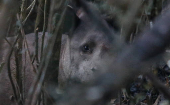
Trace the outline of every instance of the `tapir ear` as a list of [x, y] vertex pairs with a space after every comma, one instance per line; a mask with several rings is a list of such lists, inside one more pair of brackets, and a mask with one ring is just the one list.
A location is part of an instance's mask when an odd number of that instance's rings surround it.
[[80, 23], [80, 19], [79, 18], [76, 14], [76, 11], [71, 7], [73, 6], [68, 5], [67, 8], [65, 17], [64, 21], [63, 25], [64, 23], [63, 29], [63, 33], [66, 34], [72, 34], [73, 31], [77, 28]]

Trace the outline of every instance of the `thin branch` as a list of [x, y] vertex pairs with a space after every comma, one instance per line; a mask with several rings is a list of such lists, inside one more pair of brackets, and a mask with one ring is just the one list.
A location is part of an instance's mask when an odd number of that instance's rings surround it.
[[147, 73], [146, 76], [150, 79], [153, 84], [159, 91], [163, 93], [164, 96], [168, 99], [170, 99], [170, 92], [168, 87], [167, 87], [161, 82], [152, 74], [151, 73]]
[[47, 12], [47, 0], [45, 0], [44, 7], [44, 18], [43, 31], [42, 39], [41, 50], [41, 55], [40, 60], [42, 60], [43, 53], [44, 43], [45, 33], [47, 25], [46, 22], [47, 16], [46, 18]]
[[31, 55], [29, 50], [28, 43], [25, 36], [25, 31], [24, 33], [23, 27], [21, 21], [19, 17], [19, 15], [17, 15], [17, 19], [20, 21], [21, 25], [21, 33], [24, 38], [24, 42], [27, 48], [27, 50], [30, 62], [33, 69], [34, 73], [36, 73], [36, 70], [33, 64], [31, 59]]
[[61, 25], [62, 25], [66, 10], [66, 7], [63, 12], [57, 27], [56, 30], [56, 31], [53, 36], [54, 37], [51, 37], [47, 46], [45, 51], [41, 62], [40, 63], [38, 74], [35, 79], [32, 86], [31, 86], [28, 97], [28, 101], [24, 104], [29, 105], [35, 105], [36, 103], [41, 90], [44, 79], [46, 73], [47, 67], [49, 63], [51, 57], [52, 49], [54, 45], [57, 35], [57, 33], [59, 30]]
[[15, 97], [17, 102], [18, 102], [18, 98], [16, 89], [14, 83], [13, 79], [12, 78], [11, 72], [10, 63], [11, 59], [10, 61], [14, 48], [15, 44], [16, 44], [19, 37], [19, 34], [14, 42], [14, 44], [13, 44], [11, 49], [9, 53], [8, 60], [7, 58], [7, 63], [8, 73], [9, 79], [11, 83], [14, 94]]
[[28, 10], [33, 7], [36, 1], [37, 0], [32, 1], [32, 2], [28, 7], [26, 10]]
[[33, 4], [29, 6], [31, 6], [31, 9], [26, 17], [22, 23], [24, 24], [22, 25], [24, 25], [28, 18], [31, 14], [35, 6], [36, 2], [36, 0], [35, 0], [31, 3]]

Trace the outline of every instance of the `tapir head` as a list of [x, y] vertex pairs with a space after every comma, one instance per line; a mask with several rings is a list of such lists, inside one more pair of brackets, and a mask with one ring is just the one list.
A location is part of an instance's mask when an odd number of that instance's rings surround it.
[[[74, 31], [69, 35], [63, 35], [63, 43], [62, 43], [64, 47], [62, 47], [60, 63], [59, 78], [59, 83], [64, 83], [69, 80], [74, 80], [80, 82], [86, 82], [90, 80], [94, 77], [94, 74], [98, 73], [100, 69], [98, 67], [99, 62], [103, 60], [103, 58], [108, 58], [112, 51], [111, 51], [113, 47], [113, 38], [115, 41], [115, 31], [111, 24], [108, 24], [106, 20], [100, 15], [99, 14], [97, 10], [93, 13], [98, 16], [98, 22], [102, 22], [99, 24], [94, 21], [93, 17], [89, 16], [90, 15], [81, 8], [79, 8], [75, 11], [74, 9], [75, 19], [75, 23]], [[105, 28], [105, 30], [102, 29]], [[95, 10], [94, 8], [93, 11]]]

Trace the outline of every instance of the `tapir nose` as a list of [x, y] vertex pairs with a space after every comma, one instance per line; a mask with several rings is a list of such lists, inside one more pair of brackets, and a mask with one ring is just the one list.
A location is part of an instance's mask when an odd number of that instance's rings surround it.
[[90, 69], [94, 72], [96, 72], [97, 71], [96, 67], [93, 67]]

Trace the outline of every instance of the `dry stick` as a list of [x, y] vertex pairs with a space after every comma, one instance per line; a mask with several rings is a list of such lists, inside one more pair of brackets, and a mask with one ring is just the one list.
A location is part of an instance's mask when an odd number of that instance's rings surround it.
[[[14, 47], [18, 39], [19, 39], [19, 36], [17, 36], [16, 40], [14, 41], [14, 44], [11, 46], [11, 49], [8, 55], [9, 55], [7, 59], [8, 76], [9, 76], [9, 80], [10, 80], [12, 87], [12, 89], [13, 89], [14, 95], [16, 98], [17, 103], [20, 105], [20, 104], [22, 104], [23, 102], [22, 100], [20, 101], [20, 94], [21, 92], [20, 92], [19, 86], [18, 86], [18, 83], [16, 83], [16, 87], [15, 88], [14, 81], [13, 82], [12, 75], [11, 74], [10, 62], [11, 61], [10, 58], [11, 58], [14, 49]], [[18, 94], [17, 94], [18, 93]], [[21, 103], [20, 103], [21, 102]]]
[[[25, 97], [25, 91], [26, 93], [25, 88], [25, 82], [26, 84], [25, 79], [25, 73], [27, 61], [27, 59], [24, 60], [26, 61], [22, 61], [24, 62], [23, 71], [23, 103], [25, 103], [25, 99], [24, 101]], [[24, 57], [26, 58], [27, 56], [27, 54], [26, 56], [27, 52], [25, 52], [25, 56]], [[26, 48], [26, 45], [24, 43], [24, 48]]]
[[[24, 70], [23, 67], [23, 55], [22, 57], [23, 53], [20, 54], [20, 51], [24, 50], [23, 49], [24, 40], [22, 34], [22, 30], [19, 34], [18, 32], [19, 36], [18, 43], [18, 47], [15, 52], [15, 56], [16, 68], [16, 81], [18, 85], [19, 93], [20, 91], [19, 96], [19, 101], [20, 99], [23, 104], [24, 101], [24, 82], [23, 81], [25, 76], [23, 74]], [[17, 18], [20, 23], [22, 24], [19, 19], [20, 19], [18, 14], [17, 13]], [[22, 17], [22, 14], [19, 16]], [[20, 29], [21, 31], [21, 28]]]
[[[38, 31], [40, 23], [42, 20], [42, 14], [43, 16], [42, 8], [43, 6], [42, 5], [44, 4], [44, 0], [39, 0], [39, 6], [38, 4], [37, 14], [35, 22], [35, 27], [34, 31], [35, 35], [37, 34], [38, 36]], [[36, 50], [35, 51], [35, 58], [37, 61], [38, 63], [38, 54]], [[38, 43], [36, 45], [39, 43], [35, 42]], [[37, 47], [38, 47], [38, 46], [37, 45]]]
[[[22, 58], [18, 57], [19, 52], [18, 49], [14, 49], [18, 51], [14, 51], [15, 55], [14, 54], [15, 58], [15, 61], [16, 65], [15, 63], [16, 67], [16, 78], [18, 93], [18, 101], [22, 100], [21, 101], [22, 103], [23, 100], [23, 93], [22, 95], [23, 91], [23, 87], [22, 80], [22, 76], [21, 72], [22, 74], [22, 69], [20, 67], [20, 63], [22, 60]], [[20, 56], [22, 56], [21, 54]], [[20, 35], [19, 34], [19, 36], [20, 36]], [[18, 38], [18, 40], [19, 40], [19, 39]], [[21, 60], [21, 61], [20, 62], [20, 60]]]
[[[39, 67], [39, 63], [38, 52], [38, 45], [39, 47], [38, 43], [39, 45], [38, 38], [38, 30], [39, 32], [38, 27], [35, 31], [35, 44], [36, 42], [35, 49], [35, 56], [37, 69]], [[38, 104], [36, 105], [40, 105], [41, 103], [41, 93], [39, 96], [38, 103], [37, 101]], [[37, 72], [38, 72], [38, 71], [37, 70]]]
[[[35, 6], [36, 2], [36, 0], [35, 0], [31, 3], [33, 4], [29, 6], [32, 6], [31, 9], [26, 17], [22, 23], [24, 24], [22, 25], [24, 25], [28, 18], [31, 14]], [[29, 8], [29, 7], [28, 6], [28, 8]]]
[[[35, 92], [36, 94], [35, 93], [35, 98], [33, 99], [36, 99], [38, 95], [40, 90], [41, 90], [42, 87], [41, 86], [42, 84], [44, 79], [45, 73], [47, 69], [47, 68], [50, 58], [49, 54], [50, 56], [51, 54], [51, 52], [48, 52], [46, 53], [47, 57], [46, 62], [47, 62], [44, 68], [46, 69], [42, 70], [45, 72], [42, 72], [42, 76], [41, 76], [39, 84], [40, 86], [38, 86]], [[62, 16], [61, 15], [61, 19], [58, 26], [56, 31], [54, 35], [55, 35], [55, 38], [53, 39], [51, 43], [54, 44], [55, 40], [54, 39], [56, 39], [56, 35], [59, 35], [57, 34], [60, 28], [61, 23], [62, 24], [65, 13], [66, 9], [65, 9]], [[36, 103], [36, 101], [33, 101], [33, 104], [30, 105], [35, 105]], [[50, 46], [51, 48], [50, 49], [54, 48], [52, 46], [54, 45]], [[47, 50], [46, 49], [46, 51], [47, 51]], [[49, 57], [48, 58], [48, 56], [49, 56]], [[41, 69], [42, 69], [42, 68], [41, 67]]]
[[156, 100], [153, 105], [159, 105], [160, 99], [161, 99], [161, 95], [158, 95], [157, 99]]
[[44, 79], [48, 64], [49, 64], [50, 57], [52, 52], [51, 52], [55, 42], [56, 37], [61, 25], [62, 25], [66, 10], [66, 7], [63, 12], [57, 27], [56, 30], [56, 31], [53, 36], [54, 37], [51, 37], [49, 41], [51, 43], [48, 43], [48, 46], [47, 46], [43, 56], [43, 58], [40, 64], [38, 74], [35, 79], [32, 86], [29, 91], [28, 100], [26, 103], [26, 105], [35, 105], [39, 94], [41, 90]]
[[35, 44], [36, 42], [35, 49], [35, 56], [37, 68], [38, 68], [39, 63], [38, 54], [38, 45], [39, 47], [38, 42], [38, 27], [35, 31]]
[[43, 13], [42, 8], [43, 8], [44, 0], [39, 0], [39, 6], [38, 4], [37, 14], [35, 22], [34, 32], [36, 32], [36, 29], [39, 28], [40, 28], [40, 24], [42, 20], [43, 16], [42, 17]]
[[[28, 43], [26, 39], [27, 38], [24, 38], [26, 46], [28, 50], [27, 49], [30, 60], [31, 64], [33, 68], [34, 73], [37, 73], [37, 71], [33, 64], [32, 60], [31, 59], [31, 55], [28, 47]], [[22, 34], [25, 35], [25, 33]]]
[[164, 94], [165, 98], [170, 99], [170, 92], [169, 88], [164, 85], [164, 84], [159, 81], [161, 80], [159, 80], [151, 73], [147, 73], [146, 76], [150, 79], [153, 84], [158, 90]]
[[[21, 25], [20, 28], [21, 28], [20, 31], [21, 29], [21, 34], [24, 39], [24, 44], [26, 45], [28, 54], [32, 68], [33, 68], [34, 73], [36, 73], [35, 67], [34, 66], [32, 62], [31, 61], [30, 51], [29, 50], [28, 45], [25, 34], [22, 23], [18, 14], [17, 13], [17, 18]], [[23, 100], [22, 102], [24, 102]]]
[[11, 48], [12, 46], [11, 44], [6, 37], [4, 38], [7, 43], [8, 43]]
[[52, 0], [51, 3], [50, 8], [50, 12], [48, 22], [48, 26], [46, 27], [48, 27], [47, 31], [50, 33], [52, 33], [52, 28], [53, 20], [52, 22], [53, 18], [54, 8], [54, 4], [55, 0]]
[[36, 1], [37, 0], [32, 1], [32, 2], [28, 7], [26, 10], [29, 10], [31, 7], [32, 9], [32, 7]]
[[[44, 43], [45, 33], [47, 27], [46, 22], [47, 16], [46, 18], [47, 14], [47, 0], [45, 0], [44, 7], [44, 19], [43, 30], [42, 41], [41, 45], [41, 49], [40, 62], [42, 60], [43, 54]], [[42, 93], [42, 97], [43, 105], [45, 105], [45, 96], [43, 91], [40, 93]], [[43, 85], [44, 85], [44, 84], [43, 83]]]
[[25, 0], [22, 0], [21, 8], [21, 12], [24, 12], [24, 7], [25, 9], [24, 5], [25, 7]]
[[[23, 61], [22, 63], [23, 55], [22, 57], [23, 53], [19, 54], [21, 50], [22, 52], [23, 48], [23, 43], [24, 45], [23, 41], [24, 41], [22, 34], [22, 30], [20, 34], [19, 32], [18, 46], [17, 50], [15, 52], [15, 56], [16, 60], [15, 58], [16, 66], [16, 81], [18, 84], [19, 88], [18, 88], [20, 93], [19, 94], [19, 101], [20, 99], [22, 103], [24, 99], [23, 95], [24, 97], [24, 93], [22, 92], [24, 92], [23, 88], [24, 84], [23, 79], [24, 81], [23, 74]], [[23, 19], [25, 16], [26, 11], [25, 10], [26, 0], [22, 0], [20, 10], [21, 14], [20, 12], [20, 19], [18, 13], [17, 15], [17, 19], [19, 19], [23, 20]]]
[[17, 19], [20, 21], [21, 25], [21, 33], [23, 38], [24, 36], [24, 42], [26, 45], [29, 58], [31, 65], [33, 69], [34, 73], [36, 73], [36, 69], [33, 64], [31, 59], [31, 55], [29, 50], [28, 43], [26, 39], [25, 34], [23, 27], [23, 26], [19, 17], [19, 15], [17, 15]]
[[26, 45], [27, 50], [29, 57], [30, 62], [34, 72], [36, 75], [37, 71], [36, 68], [35, 68], [31, 59], [31, 55], [28, 47], [28, 43], [25, 36], [25, 32], [22, 31], [22, 35], [24, 35], [24, 41]]
[[18, 102], [18, 98], [16, 90], [13, 79], [12, 78], [11, 72], [10, 63], [11, 60], [10, 59], [12, 55], [14, 48], [15, 44], [16, 44], [19, 37], [19, 34], [14, 42], [14, 44], [13, 44], [11, 49], [9, 53], [8, 60], [7, 58], [7, 63], [8, 73], [9, 79], [11, 83], [14, 94], [15, 97], [17, 102]]
[[[31, 14], [35, 5], [36, 2], [36, 0], [35, 0], [31, 3], [31, 5], [25, 10], [28, 10], [30, 6], [31, 7], [31, 9], [25, 19], [24, 19], [24, 21], [22, 21], [22, 25], [24, 25], [31, 13]], [[26, 40], [25, 37], [24, 38], [25, 41], [24, 41], [25, 42], [24, 45], [25, 47], [27, 47], [28, 50], [28, 55], [29, 55], [30, 61], [31, 61], [31, 56], [30, 56], [30, 53], [28, 48], [28, 45]], [[25, 0], [22, 1], [22, 5], [21, 5], [21, 13], [23, 13], [25, 7], [24, 8]], [[24, 87], [25, 85], [23, 85], [23, 99], [25, 99], [24, 95], [25, 96], [24, 93], [26, 92], [24, 91], [25, 89], [24, 89], [25, 87]], [[31, 64], [33, 68], [33, 71], [36, 73], [35, 67], [34, 67], [33, 63], [31, 62]], [[22, 32], [22, 36], [25, 36], [25, 35], [23, 31], [21, 31]], [[23, 71], [24, 75], [23, 76], [25, 76], [25, 67]], [[25, 52], [25, 58], [26, 58], [26, 52]], [[24, 28], [21, 28], [21, 30]], [[25, 59], [25, 62], [26, 62], [26, 59]], [[25, 83], [25, 82], [22, 82]], [[22, 15], [22, 14], [21, 15]], [[25, 45], [26, 45], [26, 46]], [[23, 77], [24, 78], [24, 77]], [[24, 103], [25, 103], [25, 102]]]
[[[37, 67], [37, 69], [39, 65], [39, 61], [38, 56], [39, 56], [38, 51], [38, 33], [40, 26], [40, 24], [42, 20], [43, 11], [42, 10], [44, 4], [44, 0], [39, 0], [38, 9], [37, 10], [37, 14], [35, 22], [35, 27], [34, 31], [36, 39], [35, 37], [35, 41], [36, 44], [35, 49], [35, 56], [36, 64], [38, 64]], [[38, 105], [40, 104], [40, 96], [42, 95], [39, 95]]]
[[40, 62], [42, 59], [43, 53], [44, 43], [45, 33], [47, 25], [46, 24], [46, 20], [47, 16], [46, 18], [47, 12], [47, 0], [45, 0], [44, 7], [44, 18], [43, 31], [42, 40], [41, 49], [41, 53]]
[[[32, 60], [31, 60], [31, 55], [28, 47], [28, 44], [26, 38], [25, 38], [25, 32], [23, 31], [23, 26], [32, 12], [36, 2], [36, 0], [33, 1], [31, 4], [27, 9], [31, 8], [31, 9], [28, 15], [26, 16], [26, 18], [24, 19], [24, 21], [22, 21], [22, 24], [21, 27], [22, 27], [21, 32], [23, 37], [24, 36], [24, 39], [25, 41], [24, 41], [28, 50], [27, 51], [28, 51], [28, 54], [30, 59], [30, 61], [33, 68], [34, 73], [36, 73], [36, 71], [34, 66]], [[24, 2], [25, 2], [25, 0], [23, 0], [23, 2], [21, 6], [21, 11], [23, 11], [24, 10]], [[32, 7], [32, 8], [31, 7]], [[19, 19], [19, 18], [18, 18]]]
[[19, 89], [18, 93], [19, 91], [18, 98], [18, 102], [20, 99], [22, 103], [23, 100], [23, 93], [22, 95], [23, 91], [23, 88], [22, 75], [23, 77], [22, 72], [22, 68], [23, 64], [22, 59], [22, 54], [23, 53], [19, 54], [21, 50], [22, 52], [23, 47], [22, 49], [23, 45], [23, 39], [21, 33], [17, 33], [19, 34], [18, 37], [19, 37], [17, 42], [18, 46], [15, 50], [14, 54], [15, 53], [14, 57], [15, 56], [16, 70], [16, 82], [18, 85], [18, 91]]

